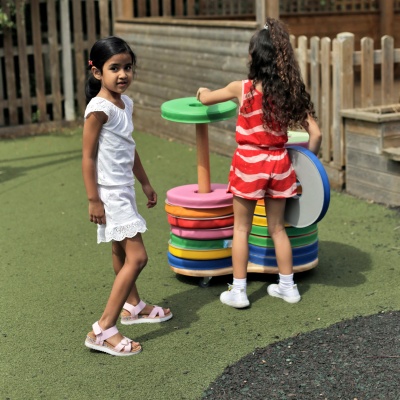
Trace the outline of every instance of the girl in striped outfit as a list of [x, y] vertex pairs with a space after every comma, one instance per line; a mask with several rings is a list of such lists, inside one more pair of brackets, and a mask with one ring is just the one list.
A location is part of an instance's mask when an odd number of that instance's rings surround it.
[[315, 119], [315, 111], [302, 79], [286, 27], [281, 21], [268, 18], [264, 27], [252, 36], [249, 46], [249, 66], [248, 79], [232, 82], [222, 89], [212, 91], [207, 88], [198, 88], [197, 99], [206, 106], [230, 100], [237, 99], [240, 107], [236, 128], [236, 140], [238, 146], [233, 156], [229, 177], [228, 191], [233, 194], [234, 220], [234, 231], [232, 249], [233, 275], [233, 283], [220, 297], [221, 302], [236, 308], [243, 308], [249, 306], [246, 290], [248, 255], [248, 238], [251, 230], [254, 211], [257, 200], [264, 199], [268, 217], [268, 230], [274, 243], [279, 273], [279, 284], [269, 285], [267, 290], [269, 295], [280, 298], [290, 303], [297, 303], [301, 298], [298, 289], [293, 280], [292, 248], [285, 229], [284, 214], [286, 199], [296, 195], [296, 176], [287, 151], [284, 146], [288, 139], [288, 129], [303, 128], [309, 133], [309, 149], [317, 156], [321, 142], [321, 134]]

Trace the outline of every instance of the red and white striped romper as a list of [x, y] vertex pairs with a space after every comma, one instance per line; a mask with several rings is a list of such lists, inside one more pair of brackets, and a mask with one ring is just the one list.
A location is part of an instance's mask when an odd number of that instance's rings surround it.
[[266, 197], [277, 198], [287, 198], [295, 196], [297, 192], [296, 177], [289, 155], [284, 145], [288, 141], [287, 131], [277, 126], [277, 130], [267, 130], [263, 127], [262, 116], [262, 93], [253, 89], [253, 101], [251, 92], [252, 82], [245, 79], [242, 83], [242, 102], [240, 106], [236, 129], [236, 141], [238, 145], [233, 157], [230, 169], [228, 191], [241, 198], [256, 200]]

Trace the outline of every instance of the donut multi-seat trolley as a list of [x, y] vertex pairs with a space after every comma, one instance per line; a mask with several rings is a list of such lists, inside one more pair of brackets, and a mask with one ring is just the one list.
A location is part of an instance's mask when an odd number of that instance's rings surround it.
[[[201, 278], [199, 286], [206, 287], [213, 276], [227, 275], [233, 273], [231, 251], [234, 218], [233, 213], [233, 195], [226, 192], [227, 184], [210, 182], [208, 123], [226, 120], [236, 116], [237, 105], [232, 100], [206, 107], [194, 97], [189, 97], [167, 101], [161, 105], [161, 116], [167, 120], [179, 123], [195, 124], [196, 134], [197, 166], [197, 184], [188, 184], [167, 190], [165, 208], [170, 226], [170, 236], [167, 255], [170, 268], [177, 274]], [[293, 251], [293, 272], [305, 271], [318, 266], [318, 231], [317, 224], [324, 216], [329, 206], [330, 196], [329, 182], [324, 168], [316, 156], [307, 149], [308, 133], [289, 131], [288, 149], [298, 180], [298, 196], [287, 200], [285, 214], [286, 228]], [[267, 212], [263, 201], [258, 201], [254, 212], [252, 229], [249, 238], [249, 255], [248, 272], [277, 274], [278, 272], [273, 242], [268, 232]]]

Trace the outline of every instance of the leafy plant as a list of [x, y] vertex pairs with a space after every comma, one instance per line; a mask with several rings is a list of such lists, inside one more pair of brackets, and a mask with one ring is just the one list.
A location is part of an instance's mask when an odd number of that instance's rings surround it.
[[[15, 1], [7, 1], [6, 6], [7, 7], [1, 7], [0, 5], [0, 32], [2, 32], [4, 28], [14, 28], [15, 26], [14, 18], [17, 10], [16, 11], [16, 6]], [[22, 1], [21, 0], [20, 6], [22, 14], [26, 4], [26, 0]]]
[[13, 20], [12, 22], [11, 17], [12, 13], [15, 14], [15, 5], [14, 7], [10, 7], [10, 12], [8, 13], [5, 12], [1, 6], [0, 9], [0, 30], [2, 30], [5, 28], [12, 28], [14, 25]]

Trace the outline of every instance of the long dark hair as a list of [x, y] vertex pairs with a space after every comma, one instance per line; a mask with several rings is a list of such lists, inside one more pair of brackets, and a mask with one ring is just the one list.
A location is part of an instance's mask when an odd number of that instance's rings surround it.
[[248, 79], [253, 81], [252, 93], [257, 83], [261, 83], [263, 95], [262, 106], [264, 127], [275, 129], [277, 124], [283, 129], [307, 126], [307, 119], [308, 113], [315, 118], [315, 110], [301, 76], [300, 69], [290, 42], [288, 30], [282, 22], [268, 17], [263, 29], [256, 32], [250, 40], [249, 49], [250, 57]]
[[[127, 43], [122, 38], [111, 36], [96, 41], [92, 47], [90, 52], [88, 70], [91, 70], [92, 66], [94, 66], [102, 72], [104, 64], [114, 55], [122, 53], [127, 53], [131, 55], [132, 59], [132, 68], [134, 69], [136, 65], [136, 56]], [[90, 75], [86, 83], [85, 93], [87, 102], [88, 102], [99, 93], [102, 83], [91, 74]]]

